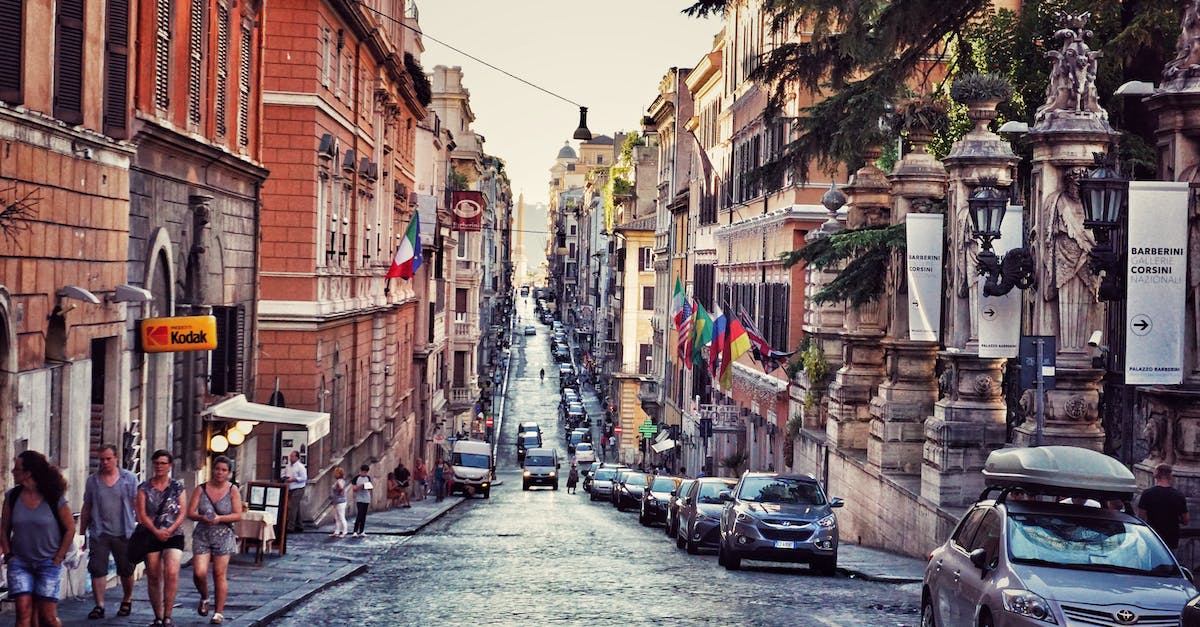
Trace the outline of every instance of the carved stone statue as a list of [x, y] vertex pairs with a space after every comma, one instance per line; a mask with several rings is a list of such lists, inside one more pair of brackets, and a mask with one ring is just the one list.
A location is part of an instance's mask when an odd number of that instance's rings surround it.
[[1046, 101], [1036, 112], [1035, 125], [1052, 120], [1058, 114], [1089, 114], [1107, 123], [1108, 114], [1098, 103], [1095, 84], [1097, 60], [1103, 54], [1098, 51], [1092, 51], [1084, 41], [1085, 37], [1093, 36], [1093, 32], [1084, 28], [1091, 13], [1068, 14], [1057, 12], [1057, 17], [1063, 25], [1053, 37], [1064, 40], [1061, 50], [1047, 51], [1045, 56], [1054, 60], [1047, 89]]
[[1181, 32], [1177, 40], [1176, 57], [1165, 66], [1162, 75], [1164, 81], [1195, 77], [1200, 75], [1200, 0], [1194, 0], [1188, 3], [1181, 21]]
[[1055, 329], [1061, 349], [1084, 348], [1093, 323], [1082, 312], [1095, 301], [1096, 279], [1088, 267], [1088, 253], [1095, 245], [1094, 237], [1083, 225], [1082, 209], [1074, 189], [1073, 178], [1067, 187], [1047, 195], [1043, 200], [1044, 206], [1048, 208], [1046, 225], [1037, 225], [1037, 237], [1044, 238], [1044, 250], [1050, 258], [1037, 260], [1041, 275], [1038, 282], [1041, 295], [1047, 301], [1058, 301], [1058, 318]]

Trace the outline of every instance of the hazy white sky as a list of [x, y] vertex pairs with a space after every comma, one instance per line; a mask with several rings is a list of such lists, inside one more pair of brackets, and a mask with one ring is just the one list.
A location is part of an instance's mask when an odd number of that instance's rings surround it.
[[[588, 125], [594, 136], [622, 130], [640, 130], [640, 120], [657, 93], [658, 83], [670, 67], [693, 67], [709, 49], [722, 24], [719, 19], [690, 18], [679, 12], [691, 3], [685, 0], [417, 0], [421, 29], [430, 35], [533, 83], [589, 108]], [[462, 66], [475, 117], [474, 130], [486, 137], [485, 151], [505, 160], [515, 196], [523, 190], [528, 204], [546, 201], [550, 168], [564, 141], [569, 140], [578, 123], [578, 107], [535, 89], [426, 39], [421, 63], [428, 72], [436, 65]]]

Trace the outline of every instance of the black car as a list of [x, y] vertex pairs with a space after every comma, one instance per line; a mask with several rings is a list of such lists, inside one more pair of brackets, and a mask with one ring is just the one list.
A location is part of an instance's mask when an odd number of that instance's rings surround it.
[[695, 480], [685, 492], [682, 488], [675, 535], [677, 548], [686, 548], [688, 553], [695, 554], [701, 548], [717, 548], [719, 541], [720, 518], [726, 502], [721, 499], [721, 493], [731, 490], [736, 484], [736, 480], [731, 478], [708, 477]]
[[666, 475], [655, 475], [650, 480], [644, 491], [640, 504], [639, 523], [645, 526], [650, 526], [655, 523], [666, 523], [667, 511], [669, 502], [679, 482], [679, 478]]
[[836, 570], [839, 537], [836, 517], [831, 510], [844, 505], [841, 498], [828, 499], [816, 479], [808, 475], [798, 475], [746, 472], [731, 492], [722, 492], [721, 497], [726, 503], [721, 514], [718, 561], [729, 570], [740, 569], [742, 558], [779, 562], [805, 562], [821, 574], [832, 575]]
[[543, 442], [540, 432], [524, 432], [518, 436], [517, 445], [518, 463], [523, 463], [527, 450], [535, 448], [541, 447]]
[[613, 494], [614, 504], [618, 510], [623, 511], [629, 509], [640, 511], [641, 504], [649, 478], [645, 473], [633, 471], [618, 473], [618, 482], [614, 484]]
[[691, 479], [682, 479], [679, 484], [673, 492], [668, 502], [666, 520], [664, 526], [665, 534], [670, 538], [675, 538], [678, 532], [680, 507], [683, 501], [695, 480]]

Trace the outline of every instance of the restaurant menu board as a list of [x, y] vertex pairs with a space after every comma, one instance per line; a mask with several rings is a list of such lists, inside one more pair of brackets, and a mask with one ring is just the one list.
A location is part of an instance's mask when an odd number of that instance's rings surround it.
[[275, 534], [281, 555], [286, 554], [286, 536], [284, 532], [287, 527], [287, 504], [288, 492], [286, 484], [282, 483], [258, 482], [249, 482], [246, 509], [254, 511], [267, 511], [274, 515], [275, 523]]

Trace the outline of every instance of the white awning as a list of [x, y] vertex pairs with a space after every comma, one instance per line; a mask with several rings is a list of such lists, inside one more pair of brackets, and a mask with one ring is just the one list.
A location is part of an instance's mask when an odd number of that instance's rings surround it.
[[652, 450], [657, 453], [661, 453], [668, 450], [672, 449], [676, 446], [676, 442], [672, 439], [666, 439], [661, 442], [655, 443], [651, 445]]
[[311, 443], [329, 434], [330, 414], [325, 412], [314, 412], [249, 402], [242, 393], [209, 407], [201, 414], [206, 421], [229, 420], [242, 420], [301, 426], [308, 431]]

